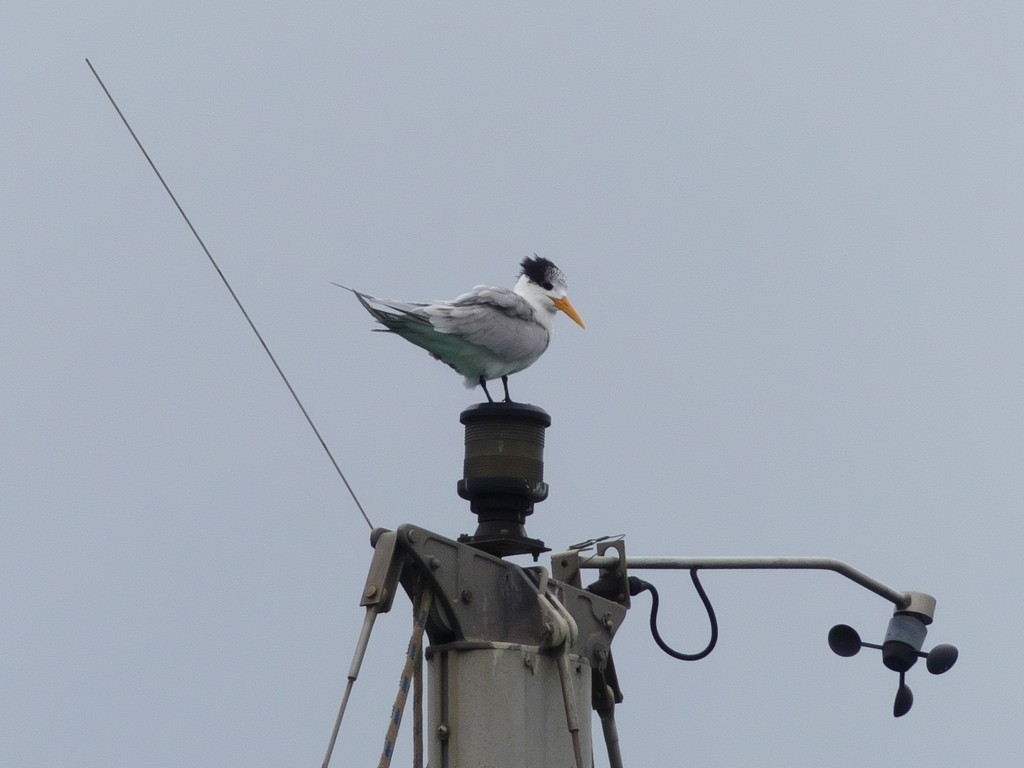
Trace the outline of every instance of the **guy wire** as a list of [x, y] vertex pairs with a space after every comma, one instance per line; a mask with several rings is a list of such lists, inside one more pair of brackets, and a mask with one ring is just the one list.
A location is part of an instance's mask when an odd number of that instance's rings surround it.
[[86, 63], [157, 177], [222, 281], [278, 373], [334, 467], [368, 526], [373, 529], [371, 522], [335, 458], [283, 370], [226, 277], [157, 167], [91, 62], [86, 58]]

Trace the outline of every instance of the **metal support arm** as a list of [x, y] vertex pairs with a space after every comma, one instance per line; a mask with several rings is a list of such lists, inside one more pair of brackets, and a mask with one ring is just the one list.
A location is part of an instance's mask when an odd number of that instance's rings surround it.
[[[921, 593], [899, 591], [873, 578], [842, 561], [832, 558], [818, 557], [672, 557], [627, 557], [625, 563], [628, 570], [657, 569], [798, 569], [834, 571], [893, 603], [897, 610], [913, 609], [915, 600]], [[613, 569], [619, 564], [618, 558], [611, 556], [595, 556], [590, 558], [580, 557], [580, 568], [601, 569]], [[932, 604], [930, 613], [934, 611], [934, 599]]]

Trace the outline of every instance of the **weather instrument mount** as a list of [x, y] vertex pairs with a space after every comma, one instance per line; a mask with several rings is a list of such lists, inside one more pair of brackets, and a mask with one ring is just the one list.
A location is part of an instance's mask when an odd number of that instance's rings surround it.
[[[938, 645], [926, 653], [921, 650], [937, 601], [923, 592], [901, 592], [841, 561], [824, 557], [628, 557], [622, 536], [598, 537], [551, 555], [551, 568], [523, 567], [504, 558], [529, 553], [535, 561], [548, 547], [526, 535], [525, 520], [548, 495], [543, 463], [544, 435], [552, 420], [541, 407], [516, 403], [479, 403], [464, 410], [459, 417], [465, 428], [465, 458], [458, 492], [479, 520], [476, 531], [453, 540], [411, 523], [392, 530], [376, 529], [370, 539], [375, 551], [360, 603], [367, 610], [323, 765], [327, 767], [377, 615], [389, 612], [396, 594], [404, 589], [413, 604], [414, 626], [380, 764], [389, 765], [407, 696], [413, 694], [414, 754], [428, 753], [431, 766], [496, 765], [518, 768], [555, 764], [584, 768], [593, 764], [590, 709], [599, 716], [610, 768], [623, 768], [614, 710], [624, 699], [612, 655], [613, 640], [634, 600], [643, 592], [651, 592], [650, 633], [661, 649], [678, 660], [695, 661], [707, 657], [716, 647], [719, 627], [713, 606], [697, 572], [719, 570], [823, 570], [835, 572], [893, 604], [894, 610], [883, 644], [867, 643], [847, 624], [836, 625], [828, 634], [829, 647], [840, 656], [854, 656], [863, 646], [881, 650], [883, 664], [900, 675], [893, 713], [898, 718], [908, 713], [914, 700], [904, 674], [923, 656], [931, 673], [942, 674], [955, 664], [959, 652], [951, 645]], [[706, 611], [711, 637], [703, 649], [685, 653], [669, 647], [657, 630], [658, 590], [634, 574], [646, 570], [687, 570]], [[596, 580], [582, 578], [587, 569], [597, 570]]]
[[[717, 623], [704, 591], [695, 577], [698, 570], [796, 569], [833, 571], [893, 603], [896, 607], [882, 645], [862, 642], [856, 630], [845, 624], [835, 625], [828, 634], [829, 647], [839, 656], [849, 657], [857, 654], [862, 646], [880, 650], [885, 667], [899, 673], [900, 679], [893, 710], [894, 717], [906, 715], [913, 703], [913, 695], [905, 680], [905, 673], [921, 658], [926, 658], [928, 671], [935, 675], [948, 671], [958, 659], [958, 648], [949, 644], [939, 644], [927, 653], [921, 651], [927, 630], [934, 617], [936, 602], [933, 596], [920, 592], [901, 592], [836, 559], [821, 557], [612, 557], [604, 555], [606, 548], [598, 544], [598, 555], [584, 558], [576, 550], [553, 555], [555, 577], [572, 582], [581, 567], [600, 569], [603, 575], [590, 589], [608, 581], [608, 573], [615, 572], [625, 578], [626, 570], [689, 570], [711, 620], [713, 637], [707, 649], [698, 654], [681, 654], [666, 647], [658, 634], [656, 626], [657, 592], [652, 590], [654, 598], [651, 620], [652, 633], [660, 647], [675, 658], [690, 660], [704, 658], [713, 649], [717, 635]], [[632, 595], [640, 590], [631, 589]]]

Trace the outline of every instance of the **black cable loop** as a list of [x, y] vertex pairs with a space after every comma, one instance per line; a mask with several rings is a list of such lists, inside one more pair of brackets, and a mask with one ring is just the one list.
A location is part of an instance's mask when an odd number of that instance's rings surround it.
[[714, 650], [718, 639], [718, 623], [713, 607], [697, 575], [697, 568], [691, 568], [690, 573], [693, 584], [707, 612], [710, 626], [710, 639], [706, 647], [698, 653], [688, 654], [676, 651], [666, 644], [662, 638], [657, 628], [657, 617], [660, 601], [658, 592], [654, 585], [633, 576], [629, 577], [630, 596], [635, 596], [644, 591], [651, 591], [652, 603], [650, 619], [650, 626], [653, 638], [659, 647], [667, 654], [677, 659], [685, 661], [695, 661], [705, 658]]

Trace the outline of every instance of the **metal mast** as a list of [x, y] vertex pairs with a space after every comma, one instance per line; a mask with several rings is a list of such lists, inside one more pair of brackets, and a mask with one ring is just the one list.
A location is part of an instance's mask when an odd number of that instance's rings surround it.
[[[594, 761], [590, 709], [598, 713], [611, 767], [623, 766], [613, 711], [622, 698], [611, 653], [611, 643], [630, 606], [630, 595], [652, 591], [651, 631], [660, 647], [675, 658], [698, 661], [713, 650], [718, 634], [714, 610], [696, 575], [699, 569], [810, 569], [834, 571], [894, 604], [894, 610], [883, 644], [864, 643], [853, 628], [839, 624], [828, 633], [829, 645], [840, 656], [853, 656], [862, 646], [881, 650], [884, 665], [900, 674], [893, 715], [905, 715], [914, 701], [903, 675], [923, 656], [931, 673], [943, 673], [956, 663], [956, 648], [941, 644], [926, 654], [920, 650], [935, 610], [935, 598], [921, 592], [901, 592], [840, 561], [821, 557], [627, 557], [622, 540], [591, 542], [597, 554], [581, 555], [582, 546], [552, 555], [552, 572], [540, 566], [522, 567], [502, 558], [527, 553], [536, 559], [549, 548], [526, 534], [525, 520], [549, 491], [543, 475], [544, 430], [552, 423], [547, 413], [536, 406], [512, 403], [484, 403], [467, 408], [459, 418], [465, 426], [465, 459], [458, 491], [478, 517], [477, 531], [454, 540], [412, 524], [372, 532], [374, 555], [361, 600], [367, 612], [348, 678], [349, 682], [324, 764], [325, 768], [377, 614], [389, 611], [400, 585], [414, 605], [414, 634], [380, 765], [387, 767], [409, 688], [418, 709], [422, 683], [420, 668], [421, 637], [426, 634], [427, 706], [426, 750], [430, 768], [592, 768]], [[701, 653], [683, 654], [668, 647], [657, 632], [657, 590], [629, 570], [688, 569], [713, 626], [711, 640]], [[422, 734], [416, 728], [414, 768], [423, 768]], [[583, 570], [596, 569], [597, 580], [584, 588]]]

